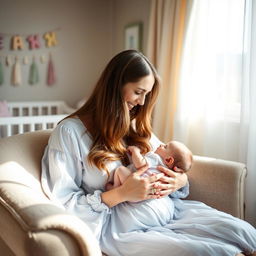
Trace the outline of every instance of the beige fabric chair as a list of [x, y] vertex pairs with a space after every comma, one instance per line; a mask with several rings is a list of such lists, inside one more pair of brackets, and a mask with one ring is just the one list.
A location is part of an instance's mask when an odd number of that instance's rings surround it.
[[[101, 255], [99, 246], [85, 223], [76, 217], [68, 214], [48, 199], [42, 191], [40, 181], [40, 170], [41, 158], [49, 137], [51, 131], [38, 131], [9, 137], [4, 139], [0, 139], [0, 254], [7, 256], [15, 255], [24, 256], [29, 256], [33, 255], [42, 256], [51, 256]], [[192, 169], [189, 173], [190, 185], [191, 192], [189, 198], [190, 199], [202, 201], [216, 208], [227, 212], [237, 217], [244, 218], [244, 181], [246, 173], [246, 168], [244, 164], [216, 159], [195, 156], [194, 164]]]

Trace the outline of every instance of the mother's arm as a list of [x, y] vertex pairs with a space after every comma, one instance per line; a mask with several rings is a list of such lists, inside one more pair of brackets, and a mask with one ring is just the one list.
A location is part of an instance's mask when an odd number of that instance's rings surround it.
[[148, 167], [149, 166], [145, 165], [140, 168], [135, 172], [129, 175], [129, 176], [122, 185], [118, 187], [108, 191], [102, 193], [101, 196], [103, 202], [110, 208], [120, 203], [127, 201], [133, 202], [137, 202], [149, 199], [154, 199], [158, 198], [158, 195], [152, 194], [150, 192], [152, 189], [154, 184], [159, 181], [164, 175], [163, 173], [159, 173], [148, 177], [141, 177], [142, 174], [147, 171]]

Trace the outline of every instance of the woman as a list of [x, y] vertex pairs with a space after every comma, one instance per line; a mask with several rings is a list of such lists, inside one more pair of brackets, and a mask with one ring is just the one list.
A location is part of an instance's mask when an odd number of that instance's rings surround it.
[[[127, 50], [116, 55], [108, 64], [101, 76], [90, 98], [80, 109], [61, 122], [54, 130], [50, 138], [43, 157], [42, 166], [42, 184], [45, 190], [52, 198], [65, 207], [67, 211], [77, 216], [86, 222], [98, 240], [103, 251], [109, 255], [168, 255], [172, 254], [177, 255], [239, 255], [240, 251], [252, 254], [256, 249], [256, 230], [248, 223], [213, 209], [201, 203], [192, 201], [182, 201], [178, 198], [188, 196], [187, 174], [180, 172], [174, 172], [163, 167], [157, 169], [162, 172], [148, 177], [140, 177], [148, 168], [143, 166], [136, 172], [131, 174], [122, 185], [109, 191], [104, 190], [106, 183], [113, 180], [113, 171], [122, 164], [127, 164], [126, 148], [130, 145], [137, 145], [143, 153], [156, 149], [161, 142], [151, 134], [150, 119], [159, 88], [159, 78], [154, 68], [144, 55], [134, 50]], [[143, 200], [160, 197], [151, 193], [153, 188], [157, 187], [160, 192], [161, 197], [168, 195], [172, 198], [175, 208], [173, 221], [168, 218], [168, 207], [160, 211], [156, 209], [154, 218], [158, 221], [158, 225], [151, 226], [151, 219], [145, 214], [145, 226], [126, 231], [130, 224], [136, 226], [136, 216], [121, 215], [126, 209], [126, 204], [131, 201], [143, 204]]]

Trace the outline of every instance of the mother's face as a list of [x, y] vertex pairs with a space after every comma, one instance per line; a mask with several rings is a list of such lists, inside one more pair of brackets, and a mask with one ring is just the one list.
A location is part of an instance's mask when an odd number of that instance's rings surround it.
[[123, 93], [123, 97], [126, 103], [129, 110], [133, 108], [137, 105], [144, 105], [146, 95], [151, 91], [155, 82], [155, 80], [153, 75], [152, 73], [142, 78], [137, 82], [131, 82], [127, 83], [124, 85], [122, 93]]

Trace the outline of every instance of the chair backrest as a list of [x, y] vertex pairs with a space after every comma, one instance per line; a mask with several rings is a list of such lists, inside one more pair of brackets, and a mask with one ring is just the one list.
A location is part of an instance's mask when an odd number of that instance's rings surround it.
[[6, 165], [7, 169], [13, 174], [4, 174], [7, 178], [13, 180], [10, 182], [16, 182], [16, 179], [18, 179], [17, 175], [28, 175], [35, 178], [33, 181], [39, 190], [41, 190], [40, 176], [41, 174], [41, 159], [43, 155], [44, 149], [48, 142], [49, 137], [52, 130], [46, 130], [42, 131], [39, 131], [16, 135], [9, 137], [0, 139], [0, 165]]
[[41, 159], [49, 138], [51, 130], [44, 130], [11, 136], [0, 140], [0, 228], [1, 232], [0, 237], [0, 255], [54, 255], [58, 256], [69, 255], [84, 255], [86, 256], [91, 255], [100, 256], [101, 254], [98, 243], [92, 234], [88, 226], [79, 218], [66, 212], [63, 207], [58, 206], [46, 196], [41, 187], [40, 177], [41, 173]]

